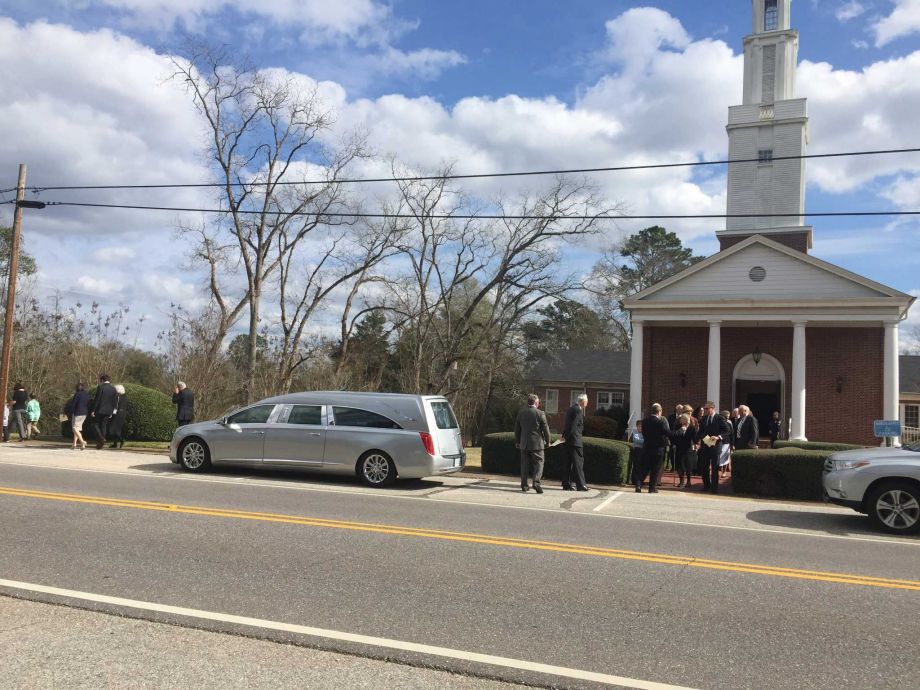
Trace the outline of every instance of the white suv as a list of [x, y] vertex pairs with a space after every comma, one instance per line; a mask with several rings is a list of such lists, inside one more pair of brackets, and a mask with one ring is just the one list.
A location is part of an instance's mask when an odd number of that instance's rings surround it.
[[909, 534], [920, 531], [920, 441], [900, 448], [877, 448], [847, 451], [835, 453], [826, 460], [823, 478], [825, 497], [831, 502], [849, 507], [868, 515], [875, 526], [885, 531], [898, 534]]

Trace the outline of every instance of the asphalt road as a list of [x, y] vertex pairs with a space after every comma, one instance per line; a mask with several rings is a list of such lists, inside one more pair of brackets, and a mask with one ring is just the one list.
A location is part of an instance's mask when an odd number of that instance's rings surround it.
[[297, 475], [226, 470], [202, 476], [185, 475], [161, 457], [121, 453], [3, 447], [0, 458], [0, 593], [122, 615], [513, 682], [562, 687], [659, 687], [732, 688], [916, 687], [920, 681], [920, 623], [916, 614], [920, 593], [920, 540], [874, 534], [863, 517], [837, 507], [667, 493], [653, 495], [598, 491], [576, 494], [551, 488], [542, 496], [521, 494], [511, 482], [460, 477], [407, 483], [390, 490], [368, 490], [354, 482]]

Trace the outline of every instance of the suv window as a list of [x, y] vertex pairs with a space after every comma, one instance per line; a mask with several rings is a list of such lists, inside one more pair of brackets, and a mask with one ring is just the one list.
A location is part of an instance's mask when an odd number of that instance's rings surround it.
[[287, 421], [288, 424], [302, 425], [314, 425], [318, 426], [322, 425], [322, 408], [318, 405], [294, 405], [290, 412]]
[[443, 401], [433, 402], [431, 404], [437, 427], [440, 429], [455, 429], [459, 426], [448, 402]]
[[228, 417], [228, 424], [234, 424], [263, 423], [267, 422], [274, 408], [274, 405], [258, 405], [240, 411]]
[[355, 408], [339, 407], [333, 407], [335, 423], [338, 426], [391, 429], [401, 429], [402, 427], [392, 420], [382, 415], [372, 412]]

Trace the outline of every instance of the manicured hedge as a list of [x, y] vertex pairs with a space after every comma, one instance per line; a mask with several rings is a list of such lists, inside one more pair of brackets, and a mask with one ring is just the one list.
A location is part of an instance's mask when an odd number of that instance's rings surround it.
[[836, 443], [816, 441], [784, 441], [778, 440], [775, 444], [775, 449], [790, 448], [794, 448], [806, 450], [825, 451], [835, 451], [851, 450], [865, 448], [866, 446], [841, 443]]
[[[175, 414], [176, 409], [172, 402], [171, 397], [159, 391], [135, 384], [123, 384], [126, 392], [125, 398], [127, 402], [124, 436], [126, 440], [149, 441], [170, 441], [176, 428]], [[83, 430], [84, 439], [95, 438], [91, 418], [87, 417]], [[62, 435], [68, 438], [72, 437], [70, 421], [62, 422]], [[90, 391], [91, 398], [95, 393], [95, 388]]]
[[606, 416], [594, 415], [587, 415], [584, 419], [584, 423], [583, 436], [602, 439], [619, 439], [619, 425], [616, 420]]
[[825, 460], [835, 451], [829, 450], [807, 450], [789, 447], [781, 449], [742, 450], [732, 452], [732, 488], [735, 493], [750, 494], [767, 497], [813, 500], [821, 500], [823, 495], [822, 478]]
[[[593, 484], [625, 484], [630, 448], [628, 444], [614, 440], [585, 437], [584, 441], [585, 469], [586, 481]], [[498, 433], [484, 436], [482, 448], [482, 468], [486, 471], [499, 474], [520, 476], [520, 452], [515, 446], [514, 433]], [[546, 462], [544, 468], [544, 478], [561, 479], [566, 447], [560, 445], [546, 450]]]

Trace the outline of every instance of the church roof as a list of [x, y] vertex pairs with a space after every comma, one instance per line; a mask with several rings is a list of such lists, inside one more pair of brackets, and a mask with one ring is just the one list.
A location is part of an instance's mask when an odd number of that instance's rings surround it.
[[[721, 251], [625, 300], [623, 305], [630, 310], [643, 306], [661, 306], [665, 303], [745, 301], [753, 306], [758, 301], [773, 301], [822, 300], [832, 302], [852, 300], [866, 300], [900, 304], [905, 310], [915, 299], [911, 296], [827, 262], [774, 241], [762, 235], [754, 235], [727, 249]], [[755, 271], [760, 271], [760, 280], [755, 279]]]
[[555, 356], [542, 359], [534, 365], [531, 375], [532, 380], [577, 383], [628, 384], [630, 379], [630, 352], [606, 351], [562, 351]]

